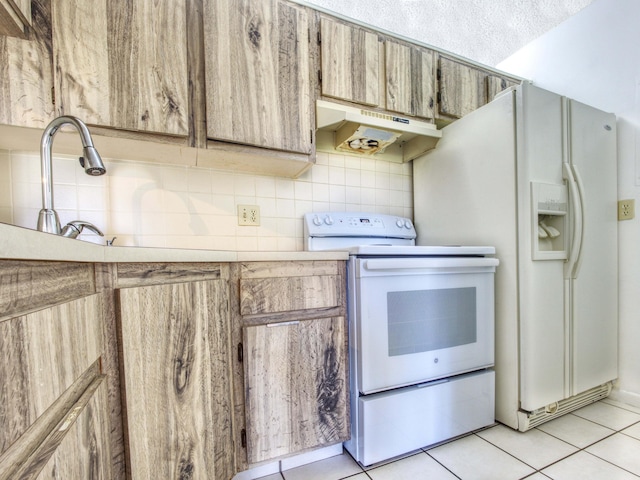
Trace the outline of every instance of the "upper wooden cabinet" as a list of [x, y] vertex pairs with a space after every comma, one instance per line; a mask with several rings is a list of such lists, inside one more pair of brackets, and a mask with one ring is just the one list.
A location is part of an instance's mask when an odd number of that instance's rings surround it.
[[279, 150], [308, 154], [312, 153], [312, 104], [309, 71], [308, 11], [298, 5], [278, 0], [204, 0], [204, 16], [207, 137], [214, 139]]
[[366, 105], [377, 106], [381, 105], [380, 84], [380, 71], [382, 58], [380, 50], [380, 39], [378, 35], [355, 25], [348, 25], [326, 17], [321, 17], [321, 94], [327, 96]]
[[425, 48], [403, 44], [390, 40], [385, 40], [386, 109], [392, 111], [407, 115], [430, 119], [435, 118], [435, 52]]
[[492, 74], [490, 74], [486, 77], [487, 91], [487, 101], [490, 102], [501, 92], [510, 87], [518, 85], [519, 83], [511, 79]]
[[165, 0], [126, 2], [114, 2], [107, 0], [65, 0], [52, 2], [52, 19], [56, 113], [60, 115], [76, 115], [87, 123], [120, 129], [187, 136], [189, 127], [186, 13], [186, 0]]
[[487, 72], [466, 64], [440, 56], [438, 63], [439, 74], [438, 79], [438, 114], [447, 117], [460, 118], [487, 103], [487, 98], [485, 80]]
[[[317, 98], [333, 99], [444, 124], [455, 120], [484, 104], [510, 80], [459, 59], [445, 58], [433, 49], [340, 19], [287, 0], [145, 0], [122, 2], [95, 0], [7, 0], [12, 7], [19, 2], [31, 5], [32, 24], [25, 39], [0, 35], [0, 113], [0, 125], [44, 129], [56, 115], [75, 115], [90, 125], [101, 154], [106, 157], [215, 168], [296, 178], [313, 166], [315, 155], [314, 109]], [[0, 148], [16, 150], [35, 149], [39, 141], [39, 131], [21, 128], [18, 136], [4, 128]], [[436, 58], [439, 62], [439, 80], [434, 76]]]
[[488, 70], [483, 70], [477, 67], [455, 60], [440, 56], [438, 62], [438, 118], [447, 122], [460, 118], [493, 100], [498, 93], [509, 87], [519, 83], [514, 79], [498, 75]]
[[320, 21], [321, 57], [321, 95], [364, 105], [367, 105], [410, 116], [433, 119], [435, 115], [435, 70], [434, 51], [429, 49], [399, 41], [379, 35], [356, 25], [352, 25], [322, 16]]
[[32, 13], [33, 23], [28, 39], [0, 35], [0, 104], [0, 123], [24, 127], [44, 128], [54, 116], [54, 108], [52, 100], [52, 91], [53, 85], [50, 20], [50, 11], [46, 7], [49, 2], [34, 1]]

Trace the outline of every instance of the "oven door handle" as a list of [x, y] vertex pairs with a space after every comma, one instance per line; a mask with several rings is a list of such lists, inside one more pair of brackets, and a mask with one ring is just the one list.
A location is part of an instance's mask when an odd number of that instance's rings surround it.
[[440, 273], [470, 271], [494, 271], [499, 264], [499, 260], [495, 258], [477, 257], [448, 257], [426, 258], [422, 257], [416, 258], [409, 257], [405, 258], [367, 259], [363, 262], [364, 269], [370, 271], [396, 271], [409, 270], [413, 271], [418, 270], [427, 270], [427, 273]]

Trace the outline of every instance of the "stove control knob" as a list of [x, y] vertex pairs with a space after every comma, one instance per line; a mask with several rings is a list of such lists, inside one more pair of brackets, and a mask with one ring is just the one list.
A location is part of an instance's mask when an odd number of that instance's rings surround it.
[[399, 218], [398, 220], [397, 218], [396, 225], [398, 228], [402, 228], [404, 225], [404, 224], [403, 220]]
[[318, 226], [322, 225], [322, 221], [318, 216], [314, 216], [313, 220], [313, 224], [317, 226]]
[[412, 224], [410, 220], [406, 220], [404, 223], [404, 227], [407, 229], [411, 229], [412, 228]]
[[332, 217], [328, 215], [327, 215], [324, 220], [324, 223], [327, 225], [333, 225], [334, 221]]

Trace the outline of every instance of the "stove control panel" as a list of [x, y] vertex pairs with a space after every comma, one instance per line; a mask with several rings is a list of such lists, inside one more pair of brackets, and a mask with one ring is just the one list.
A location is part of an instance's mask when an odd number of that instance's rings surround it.
[[321, 212], [317, 213], [307, 213], [304, 217], [304, 238], [313, 237], [369, 237], [415, 239], [416, 231], [410, 219], [403, 217], [381, 214], [342, 212]]

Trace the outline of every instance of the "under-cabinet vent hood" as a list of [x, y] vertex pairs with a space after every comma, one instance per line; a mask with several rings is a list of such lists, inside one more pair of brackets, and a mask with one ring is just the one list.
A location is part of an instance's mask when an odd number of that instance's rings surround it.
[[386, 113], [363, 109], [317, 99], [316, 108], [317, 136], [317, 150], [333, 153], [340, 153], [359, 156], [370, 156], [400, 163], [412, 160], [434, 148], [442, 134], [433, 124]]

